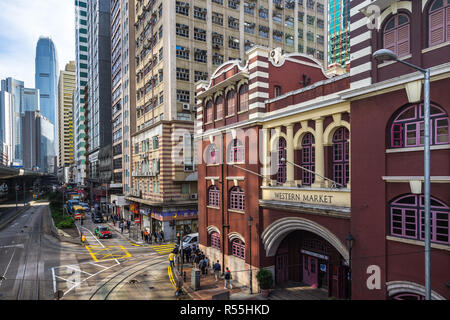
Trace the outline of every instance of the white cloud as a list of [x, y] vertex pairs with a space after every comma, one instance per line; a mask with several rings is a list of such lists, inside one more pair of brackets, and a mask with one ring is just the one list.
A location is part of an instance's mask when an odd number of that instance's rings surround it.
[[25, 81], [25, 87], [34, 87], [35, 53], [37, 42], [40, 36], [50, 37], [53, 41], [57, 51], [59, 68], [63, 69], [66, 63], [75, 58], [74, 4], [74, 0], [16, 0], [12, 1], [0, 1], [0, 80], [10, 76]]

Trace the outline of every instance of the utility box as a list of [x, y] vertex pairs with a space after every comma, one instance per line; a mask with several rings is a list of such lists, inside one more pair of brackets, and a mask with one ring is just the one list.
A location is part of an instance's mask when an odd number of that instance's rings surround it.
[[199, 290], [200, 288], [200, 270], [198, 269], [192, 269], [191, 274], [191, 288], [195, 291]]

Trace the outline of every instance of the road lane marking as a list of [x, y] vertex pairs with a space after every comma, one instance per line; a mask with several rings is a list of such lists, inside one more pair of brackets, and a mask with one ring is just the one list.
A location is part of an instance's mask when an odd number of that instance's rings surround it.
[[132, 256], [131, 255], [124, 247], [120, 245], [121, 246], [104, 246], [100, 247], [96, 246], [86, 246], [86, 248], [95, 262], [103, 261], [114, 260], [118, 263], [117, 259], [124, 259], [129, 258]]

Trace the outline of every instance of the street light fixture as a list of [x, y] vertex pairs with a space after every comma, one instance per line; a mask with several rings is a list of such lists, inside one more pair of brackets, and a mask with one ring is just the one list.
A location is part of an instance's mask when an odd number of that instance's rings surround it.
[[419, 71], [424, 74], [424, 200], [425, 222], [425, 300], [431, 300], [431, 268], [430, 245], [431, 236], [430, 235], [430, 69], [424, 69], [399, 59], [395, 53], [387, 49], [381, 49], [372, 54], [374, 58], [380, 61], [396, 61]]

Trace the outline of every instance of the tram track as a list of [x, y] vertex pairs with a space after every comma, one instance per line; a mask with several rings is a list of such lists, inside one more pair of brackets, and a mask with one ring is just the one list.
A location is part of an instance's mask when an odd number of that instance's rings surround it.
[[154, 260], [150, 261], [143, 261], [128, 267], [122, 269], [103, 281], [103, 282], [100, 286], [96, 288], [94, 292], [90, 294], [88, 300], [108, 300], [108, 298], [119, 285], [123, 283], [129, 279], [134, 277], [142, 271], [146, 269], [167, 260], [166, 257], [158, 257]]

